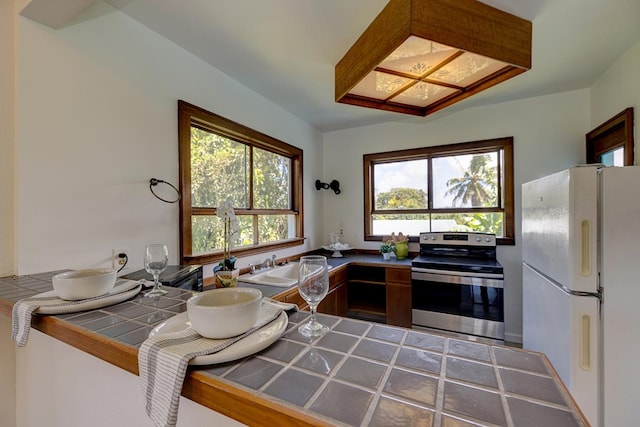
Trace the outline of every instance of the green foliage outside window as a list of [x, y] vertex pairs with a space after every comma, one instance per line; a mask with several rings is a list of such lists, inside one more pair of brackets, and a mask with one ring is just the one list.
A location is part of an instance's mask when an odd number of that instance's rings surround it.
[[230, 256], [224, 250], [224, 221], [218, 214], [218, 208], [229, 202], [239, 226], [239, 231], [228, 238], [234, 257], [270, 251], [276, 248], [288, 248], [303, 244], [303, 192], [302, 185], [303, 151], [297, 147], [194, 105], [178, 100], [178, 137], [180, 188], [180, 246], [181, 262], [187, 264], [215, 264], [220, 262], [220, 257]]
[[[290, 210], [290, 202], [291, 162], [289, 158], [206, 131], [196, 127], [191, 128], [191, 153], [192, 203], [193, 207], [216, 207], [222, 200], [230, 199], [237, 212], [241, 231], [233, 243], [234, 248], [267, 242], [283, 240], [289, 237], [290, 215], [261, 213], [261, 214], [242, 213], [242, 210], [259, 209], [273, 209]], [[214, 216], [193, 216], [192, 221], [192, 253], [204, 253], [221, 249], [223, 241], [222, 223]], [[253, 206], [250, 205], [251, 180], [251, 152], [253, 152]], [[256, 225], [258, 229], [258, 239], [254, 241], [254, 229]]]
[[191, 169], [192, 207], [216, 207], [225, 200], [229, 199], [235, 208], [248, 208], [249, 181], [248, 146], [230, 139], [192, 126], [191, 131]]
[[291, 163], [289, 159], [283, 156], [260, 149], [254, 148], [254, 165], [253, 169], [254, 179], [253, 183], [254, 187], [254, 207], [262, 209], [290, 209], [290, 171]]
[[382, 210], [387, 209], [408, 209], [427, 208], [427, 194], [423, 189], [407, 188], [391, 188], [389, 192], [380, 193], [376, 198], [376, 209]]
[[476, 231], [496, 234], [498, 236], [502, 236], [503, 226], [503, 215], [500, 213], [473, 213], [475, 214], [464, 215], [459, 217], [458, 221], [460, 228], [454, 231]]

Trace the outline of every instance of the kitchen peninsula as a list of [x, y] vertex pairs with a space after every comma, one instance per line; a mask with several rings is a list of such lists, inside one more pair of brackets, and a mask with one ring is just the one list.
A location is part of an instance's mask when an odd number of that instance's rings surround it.
[[[310, 342], [297, 333], [297, 324], [306, 318], [307, 312], [291, 312], [289, 316], [289, 326], [282, 338], [262, 352], [238, 361], [189, 369], [184, 386], [178, 425], [194, 418], [193, 411], [199, 411], [189, 400], [247, 425], [388, 425], [392, 421], [399, 425], [455, 426], [480, 425], [530, 425], [583, 426], [587, 424], [545, 357], [539, 354], [502, 346], [487, 345], [408, 329], [330, 315], [321, 315], [321, 320], [332, 329], [327, 335]], [[170, 289], [168, 294], [154, 301], [139, 296], [119, 304], [86, 312], [34, 317], [32, 335], [26, 347], [16, 349], [17, 376], [30, 375], [31, 364], [48, 366], [52, 377], [67, 387], [90, 391], [100, 389], [102, 396], [111, 394], [119, 406], [117, 395], [141, 395], [120, 409], [120, 417], [132, 416], [131, 421], [121, 425], [135, 425], [144, 413], [141, 393], [137, 383], [137, 351], [153, 326], [186, 309], [184, 303], [192, 294], [190, 290]], [[50, 278], [53, 273], [0, 278], [0, 309], [3, 334], [10, 322], [11, 308], [17, 300], [51, 289]], [[115, 379], [109, 384], [96, 383], [96, 379], [74, 375], [73, 366], [67, 367], [57, 351], [47, 351], [48, 347], [66, 347], [77, 356], [93, 355], [106, 365], [103, 369]], [[18, 378], [18, 425], [35, 425], [35, 415], [26, 415], [28, 411], [37, 411], [38, 400], [24, 399], [23, 380]], [[116, 411], [109, 400], [96, 399], [84, 412], [94, 413], [94, 425], [110, 425], [105, 412]], [[61, 408], [59, 412], [45, 414], [49, 425], [78, 425], [78, 418]], [[62, 389], [46, 390], [52, 400], [64, 399]], [[287, 290], [274, 288], [270, 296], [277, 298]], [[221, 418], [219, 425], [235, 425], [233, 420]], [[16, 345], [3, 335], [2, 345]], [[43, 376], [33, 381], [52, 382]], [[127, 381], [114, 384], [124, 374]], [[39, 390], [32, 389], [34, 395], [43, 395]]]

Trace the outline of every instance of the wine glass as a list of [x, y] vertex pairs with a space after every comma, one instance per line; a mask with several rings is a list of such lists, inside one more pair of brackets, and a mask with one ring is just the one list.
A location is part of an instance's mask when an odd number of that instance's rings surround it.
[[316, 337], [323, 335], [328, 331], [328, 327], [320, 323], [316, 320], [316, 310], [319, 303], [324, 299], [327, 294], [329, 286], [327, 261], [326, 257], [313, 255], [300, 257], [298, 276], [298, 289], [301, 296], [309, 305], [311, 313], [310, 319], [298, 328], [299, 333], [304, 336], [309, 338]]
[[150, 297], [155, 297], [166, 294], [167, 290], [161, 289], [161, 284], [159, 281], [160, 274], [167, 268], [168, 262], [168, 249], [166, 244], [151, 244], [146, 246], [146, 249], [144, 261], [145, 268], [147, 272], [153, 275], [154, 279], [154, 285], [153, 289], [146, 293], [145, 296]]

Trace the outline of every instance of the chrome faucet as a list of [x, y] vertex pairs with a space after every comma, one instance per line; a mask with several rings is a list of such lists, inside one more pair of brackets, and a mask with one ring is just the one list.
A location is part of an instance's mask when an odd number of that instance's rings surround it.
[[266, 269], [275, 267], [276, 266], [275, 262], [276, 260], [276, 256], [274, 253], [270, 258], [266, 258], [262, 264], [260, 264], [260, 268], [262, 269], [262, 268]]
[[264, 269], [268, 269], [276, 266], [275, 262], [276, 260], [276, 256], [274, 253], [270, 258], [266, 258], [263, 262], [257, 265], [251, 264], [249, 264], [250, 269], [250, 273], [253, 274], [257, 271]]

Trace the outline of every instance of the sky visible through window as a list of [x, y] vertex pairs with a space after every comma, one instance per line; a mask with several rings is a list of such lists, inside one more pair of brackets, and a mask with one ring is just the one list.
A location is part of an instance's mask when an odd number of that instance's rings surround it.
[[601, 156], [601, 162], [606, 166], [620, 166], [618, 167], [624, 166], [624, 148], [620, 147], [605, 153]]
[[[375, 196], [389, 191], [393, 188], [409, 188], [420, 189], [427, 193], [428, 165], [427, 159], [378, 164], [375, 166]], [[452, 206], [453, 195], [446, 196], [446, 184], [450, 179], [462, 177], [469, 166], [473, 155], [458, 155], [460, 156], [439, 157], [433, 158], [433, 174], [434, 182], [444, 186], [440, 188], [434, 187], [433, 201], [435, 206]], [[489, 153], [491, 160], [488, 165], [494, 169], [497, 165], [497, 156], [493, 153]]]

